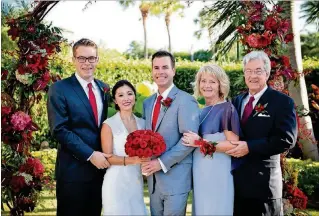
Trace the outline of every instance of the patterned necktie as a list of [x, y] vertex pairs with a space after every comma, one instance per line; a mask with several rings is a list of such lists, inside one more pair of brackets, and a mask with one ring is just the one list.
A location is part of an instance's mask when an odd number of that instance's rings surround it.
[[249, 99], [249, 100], [244, 109], [244, 110], [241, 121], [243, 125], [244, 124], [245, 124], [253, 110], [253, 101], [255, 100], [254, 96], [251, 96]]
[[96, 122], [97, 126], [98, 124], [98, 117], [97, 106], [96, 99], [94, 93], [92, 89], [92, 83], [88, 83], [89, 95], [89, 101], [93, 111]]
[[157, 98], [155, 106], [153, 113], [152, 124], [152, 130], [155, 131], [155, 129], [157, 122], [160, 111], [161, 105], [161, 101], [163, 97], [160, 94]]

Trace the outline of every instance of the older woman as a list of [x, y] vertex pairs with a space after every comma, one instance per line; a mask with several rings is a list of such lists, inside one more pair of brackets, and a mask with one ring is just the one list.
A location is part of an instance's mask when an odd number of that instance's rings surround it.
[[207, 141], [217, 142], [216, 151], [213, 155], [214, 158], [206, 157], [200, 152], [200, 148], [196, 148], [193, 154], [193, 215], [233, 215], [234, 194], [233, 177], [231, 173], [231, 157], [223, 152], [236, 147], [230, 142], [238, 140], [240, 125], [237, 113], [233, 105], [225, 100], [229, 92], [229, 79], [223, 69], [216, 65], [209, 64], [200, 68], [196, 76], [195, 89], [194, 88], [195, 95], [204, 97], [206, 105], [201, 111], [200, 122], [199, 135], [192, 132], [185, 133], [183, 137], [183, 143], [187, 146], [200, 147], [195, 144], [195, 140], [202, 138]]

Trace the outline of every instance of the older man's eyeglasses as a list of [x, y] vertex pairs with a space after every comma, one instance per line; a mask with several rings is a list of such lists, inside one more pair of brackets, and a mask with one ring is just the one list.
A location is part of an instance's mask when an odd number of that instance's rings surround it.
[[89, 63], [95, 63], [97, 61], [97, 57], [93, 56], [88, 57], [80, 56], [79, 57], [75, 57], [79, 63], [85, 63], [86, 61], [87, 59]]
[[259, 76], [263, 74], [264, 70], [263, 69], [259, 69], [253, 70], [248, 69], [243, 72], [247, 75], [252, 75], [254, 72], [254, 74]]

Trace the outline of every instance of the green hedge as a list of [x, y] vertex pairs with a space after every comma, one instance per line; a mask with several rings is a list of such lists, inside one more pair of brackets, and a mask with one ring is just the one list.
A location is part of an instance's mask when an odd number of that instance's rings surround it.
[[[119, 79], [127, 79], [135, 85], [143, 81], [152, 81], [151, 74], [151, 64], [150, 60], [138, 60], [126, 59], [123, 57], [119, 57], [110, 59], [106, 57], [101, 53], [100, 59], [95, 76], [107, 83], [112, 87]], [[177, 87], [190, 93], [191, 95], [193, 92], [193, 85], [195, 78], [195, 76], [199, 68], [206, 63], [200, 62], [181, 61], [176, 62], [176, 75], [174, 81]], [[43, 95], [43, 98], [40, 104], [34, 106], [33, 111], [36, 117], [35, 121], [40, 125], [40, 130], [35, 133], [35, 142], [39, 144], [44, 140], [48, 140], [51, 148], [57, 144], [50, 137], [47, 120], [46, 101], [46, 95]], [[230, 97], [233, 97], [246, 88], [245, 86], [242, 74], [242, 66], [238, 63], [217, 63], [224, 69], [229, 76], [231, 85], [230, 88]], [[64, 78], [69, 76], [74, 73], [75, 69], [71, 61], [71, 57], [65, 57], [68, 55], [64, 51], [61, 56], [57, 57], [50, 65], [50, 69], [52, 73], [59, 74]], [[307, 76], [309, 83], [316, 83], [315, 80], [310, 80], [318, 77], [316, 74], [319, 74], [319, 61], [310, 59], [306, 59], [304, 63], [304, 69], [314, 70], [315, 74], [311, 74]], [[141, 107], [137, 107], [137, 112], [141, 112]]]
[[318, 194], [319, 190], [319, 162], [314, 162], [310, 160], [302, 160], [290, 158], [286, 160], [288, 161], [287, 162], [292, 165], [293, 169], [298, 171], [298, 187], [310, 197], [314, 196], [318, 197], [319, 194], [316, 195], [314, 194], [315, 190]]

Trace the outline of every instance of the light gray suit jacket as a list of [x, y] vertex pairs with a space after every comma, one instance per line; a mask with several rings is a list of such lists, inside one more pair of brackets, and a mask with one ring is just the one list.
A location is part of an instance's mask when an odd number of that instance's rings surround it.
[[[161, 170], [155, 173], [156, 183], [161, 193], [165, 195], [171, 195], [185, 193], [191, 191], [192, 181], [192, 154], [190, 154], [195, 148], [183, 146], [181, 140], [183, 133], [189, 131], [198, 132], [199, 124], [199, 108], [197, 102], [194, 97], [174, 86], [167, 96], [173, 100], [167, 111], [162, 105], [155, 130], [155, 131], [160, 133], [164, 138], [166, 145], [166, 152], [159, 157], [169, 172], [165, 173]], [[153, 107], [158, 94], [154, 94], [145, 100], [143, 106], [143, 116], [145, 120], [146, 128], [147, 129], [151, 130]], [[153, 176], [148, 176], [148, 187], [151, 194], [153, 192], [154, 182]]]

